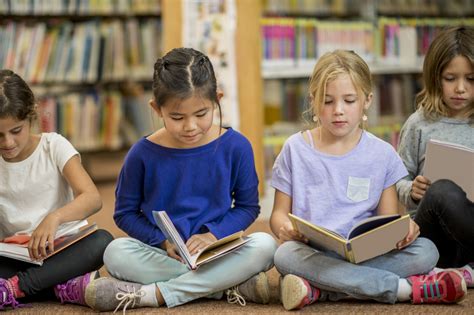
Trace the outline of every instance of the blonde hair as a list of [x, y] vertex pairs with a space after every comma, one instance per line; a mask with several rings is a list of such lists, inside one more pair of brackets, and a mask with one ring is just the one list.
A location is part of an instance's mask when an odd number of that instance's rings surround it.
[[[417, 107], [422, 109], [426, 119], [436, 120], [443, 116], [448, 116], [448, 109], [442, 99], [443, 95], [442, 88], [442, 72], [455, 56], [463, 56], [467, 58], [473, 67], [474, 65], [474, 28], [465, 26], [453, 27], [444, 30], [437, 35], [431, 44], [425, 57], [423, 67], [423, 82], [424, 86], [421, 92], [417, 94], [416, 100]], [[474, 111], [472, 107], [468, 115], [472, 122]]]
[[308, 109], [305, 113], [318, 116], [324, 103], [327, 84], [336, 79], [336, 77], [342, 74], [348, 74], [356, 90], [358, 95], [363, 95], [366, 99], [372, 92], [372, 81], [369, 67], [363, 59], [353, 51], [339, 50], [327, 53], [320, 57], [312, 72], [309, 84], [309, 92], [311, 101]]

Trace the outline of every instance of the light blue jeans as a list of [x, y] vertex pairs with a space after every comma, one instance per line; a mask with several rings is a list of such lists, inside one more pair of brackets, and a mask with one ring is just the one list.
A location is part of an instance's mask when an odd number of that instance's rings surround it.
[[195, 299], [205, 297], [219, 299], [223, 297], [223, 291], [243, 282], [262, 271], [266, 271], [273, 267], [273, 258], [278, 245], [270, 234], [260, 232], [249, 235], [250, 240], [240, 248], [222, 257], [201, 266], [196, 271], [190, 271], [186, 265], [168, 256], [165, 250], [150, 246], [138, 240], [131, 238], [120, 238], [112, 241], [106, 249], [104, 255], [104, 263], [109, 273], [114, 277], [122, 280], [144, 284], [156, 283], [168, 307], [172, 307], [186, 303]]
[[328, 300], [335, 301], [350, 297], [358, 299], [371, 299], [386, 303], [396, 303], [399, 279], [413, 275], [426, 273], [433, 269], [438, 261], [439, 255], [435, 245], [429, 240], [425, 238], [419, 238], [409, 246], [401, 250], [394, 250], [388, 253], [358, 264], [353, 264], [346, 261], [333, 252], [321, 252], [303, 243], [293, 241], [285, 242], [278, 248], [274, 259], [276, 268], [282, 275], [293, 274], [305, 278], [314, 286], [322, 290], [320, 300]]

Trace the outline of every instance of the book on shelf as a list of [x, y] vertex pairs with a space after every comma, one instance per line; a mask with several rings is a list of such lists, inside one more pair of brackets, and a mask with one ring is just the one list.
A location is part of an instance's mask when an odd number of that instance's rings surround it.
[[348, 261], [356, 264], [386, 253], [396, 248], [396, 244], [408, 234], [409, 230], [409, 215], [400, 216], [399, 214], [374, 216], [363, 220], [355, 224], [349, 232], [347, 238], [338, 233], [312, 223], [290, 213], [289, 217], [295, 230], [301, 233], [309, 240], [309, 245], [318, 249], [322, 249], [335, 252]]
[[203, 264], [223, 256], [231, 252], [246, 243], [250, 238], [243, 236], [243, 230], [220, 239], [202, 249], [197, 253], [193, 255], [189, 252], [185, 243], [169, 217], [165, 211], [153, 211], [154, 218], [158, 226], [169, 242], [175, 246], [180, 256], [187, 265], [189, 269], [194, 270]]
[[432, 182], [441, 179], [448, 179], [454, 182], [462, 188], [466, 193], [469, 200], [474, 201], [474, 149], [462, 145], [431, 139], [428, 143], [426, 149], [423, 175]]
[[20, 234], [11, 236], [4, 239], [0, 242], [0, 256], [2, 256], [30, 263], [38, 265], [42, 265], [43, 261], [56, 254], [87, 236], [91, 234], [98, 229], [96, 223], [87, 225], [87, 221], [83, 220], [79, 221], [76, 221], [65, 224], [59, 227], [54, 240], [54, 251], [49, 251], [46, 257], [45, 257], [40, 260], [34, 260], [30, 257], [28, 249], [28, 243], [32, 235], [24, 234]]

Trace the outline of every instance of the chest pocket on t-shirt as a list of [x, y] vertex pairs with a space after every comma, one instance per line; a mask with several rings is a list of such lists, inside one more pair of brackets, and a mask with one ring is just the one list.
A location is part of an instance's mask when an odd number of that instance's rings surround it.
[[346, 194], [348, 198], [355, 202], [359, 202], [367, 200], [369, 198], [370, 184], [370, 178], [365, 178], [355, 177], [349, 176], [348, 184], [347, 188], [347, 192]]

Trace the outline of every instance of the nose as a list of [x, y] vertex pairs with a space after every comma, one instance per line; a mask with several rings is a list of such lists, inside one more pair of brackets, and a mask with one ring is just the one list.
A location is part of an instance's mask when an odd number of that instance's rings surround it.
[[338, 116], [344, 114], [344, 106], [343, 102], [336, 102], [335, 105], [334, 110], [334, 114]]
[[192, 131], [196, 128], [196, 124], [193, 118], [189, 118], [185, 120], [183, 128], [186, 132], [191, 131]]
[[13, 137], [12, 137], [8, 135], [3, 135], [5, 136], [1, 136], [0, 139], [1, 146], [4, 148], [11, 148], [14, 144], [14, 142]]
[[460, 79], [462, 80], [458, 80], [457, 83], [455, 87], [455, 91], [456, 93], [461, 94], [465, 92], [465, 84], [464, 80]]

